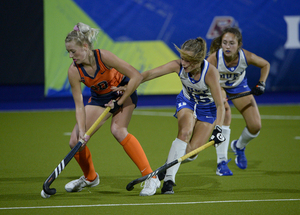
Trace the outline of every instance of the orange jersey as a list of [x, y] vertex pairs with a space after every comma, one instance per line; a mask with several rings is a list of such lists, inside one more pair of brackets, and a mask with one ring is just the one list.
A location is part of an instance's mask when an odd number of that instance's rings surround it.
[[88, 87], [89, 87], [95, 92], [100, 95], [105, 94], [106, 94], [112, 91], [111, 88], [112, 86], [116, 86], [116, 87], [120, 84], [124, 77], [124, 75], [119, 72], [115, 69], [114, 68], [110, 69], [105, 66], [101, 59], [100, 49], [95, 49], [97, 50], [93, 50], [95, 57], [97, 68], [94, 77], [89, 76], [82, 65], [75, 64], [79, 72], [81, 78], [81, 82], [82, 82]]

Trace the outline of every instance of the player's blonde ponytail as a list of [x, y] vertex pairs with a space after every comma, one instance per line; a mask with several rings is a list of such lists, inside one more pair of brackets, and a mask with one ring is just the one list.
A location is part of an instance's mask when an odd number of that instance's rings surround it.
[[[179, 48], [174, 44], [175, 47], [182, 57], [186, 60], [194, 64], [198, 63], [202, 63], [206, 56], [207, 48], [206, 42], [203, 38], [199, 37], [195, 38], [197, 39], [192, 39], [185, 41], [181, 47], [181, 49]], [[194, 53], [193, 55], [190, 55], [185, 52], [186, 51], [190, 51]]]
[[87, 43], [90, 49], [93, 49], [93, 43], [96, 41], [98, 33], [99, 33], [99, 29], [92, 28], [88, 25], [80, 22], [74, 26], [73, 32], [72, 30], [67, 36], [65, 40], [65, 42], [69, 42], [73, 40], [75, 40], [77, 44], [82, 46], [85, 43]]

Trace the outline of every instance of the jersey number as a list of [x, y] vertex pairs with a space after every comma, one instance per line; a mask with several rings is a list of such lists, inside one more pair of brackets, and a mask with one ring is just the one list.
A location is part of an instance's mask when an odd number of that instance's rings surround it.
[[103, 81], [99, 83], [95, 86], [91, 86], [91, 89], [95, 91], [97, 91], [104, 90], [108, 88], [108, 83], [105, 81]]

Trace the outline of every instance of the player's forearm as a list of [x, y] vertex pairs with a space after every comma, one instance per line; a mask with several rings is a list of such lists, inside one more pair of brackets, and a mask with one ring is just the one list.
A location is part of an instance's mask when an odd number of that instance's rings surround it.
[[220, 125], [218, 126], [222, 127], [224, 121], [225, 115], [225, 110], [224, 105], [216, 105], [217, 109], [217, 116], [215, 125]]
[[261, 81], [266, 82], [267, 78], [268, 77], [270, 68], [270, 64], [267, 62], [265, 66], [261, 68], [261, 73], [259, 81]]
[[84, 106], [82, 107], [76, 107], [75, 109], [76, 119], [79, 131], [81, 132], [85, 132], [86, 127], [85, 126], [85, 110]]
[[151, 75], [151, 70], [147, 70], [149, 71], [146, 71], [142, 73], [141, 74], [143, 78], [141, 82], [142, 83], [143, 83], [152, 79], [156, 77], [152, 74]]
[[142, 80], [142, 76], [140, 75], [138, 76], [136, 76], [130, 79], [130, 82], [129, 80], [127, 87], [126, 85], [126, 90], [125, 90], [123, 95], [122, 96], [119, 100], [118, 103], [119, 105], [123, 104], [128, 97], [130, 97], [131, 94], [137, 89], [140, 84]]

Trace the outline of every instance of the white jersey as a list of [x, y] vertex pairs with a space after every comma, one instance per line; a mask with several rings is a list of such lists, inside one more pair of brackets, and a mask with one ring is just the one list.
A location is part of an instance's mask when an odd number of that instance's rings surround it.
[[233, 88], [237, 86], [244, 80], [246, 72], [246, 70], [245, 70], [248, 66], [245, 55], [242, 49], [239, 50], [239, 58], [237, 66], [228, 68], [225, 63], [223, 52], [222, 48], [218, 50], [217, 55], [217, 62], [218, 60], [217, 67], [218, 71], [219, 69], [220, 77], [220, 83], [221, 87], [226, 88]]
[[209, 104], [213, 102], [213, 100], [210, 89], [206, 84], [205, 81], [205, 77], [209, 67], [209, 63], [205, 60], [203, 61], [204, 65], [200, 68], [202, 68], [200, 79], [196, 81], [193, 78], [189, 77], [189, 74], [185, 72], [184, 68], [182, 68], [179, 74], [178, 74], [180, 78], [182, 83], [183, 89], [182, 89], [184, 97], [191, 101], [195, 102], [196, 104], [200, 104], [204, 105]]

